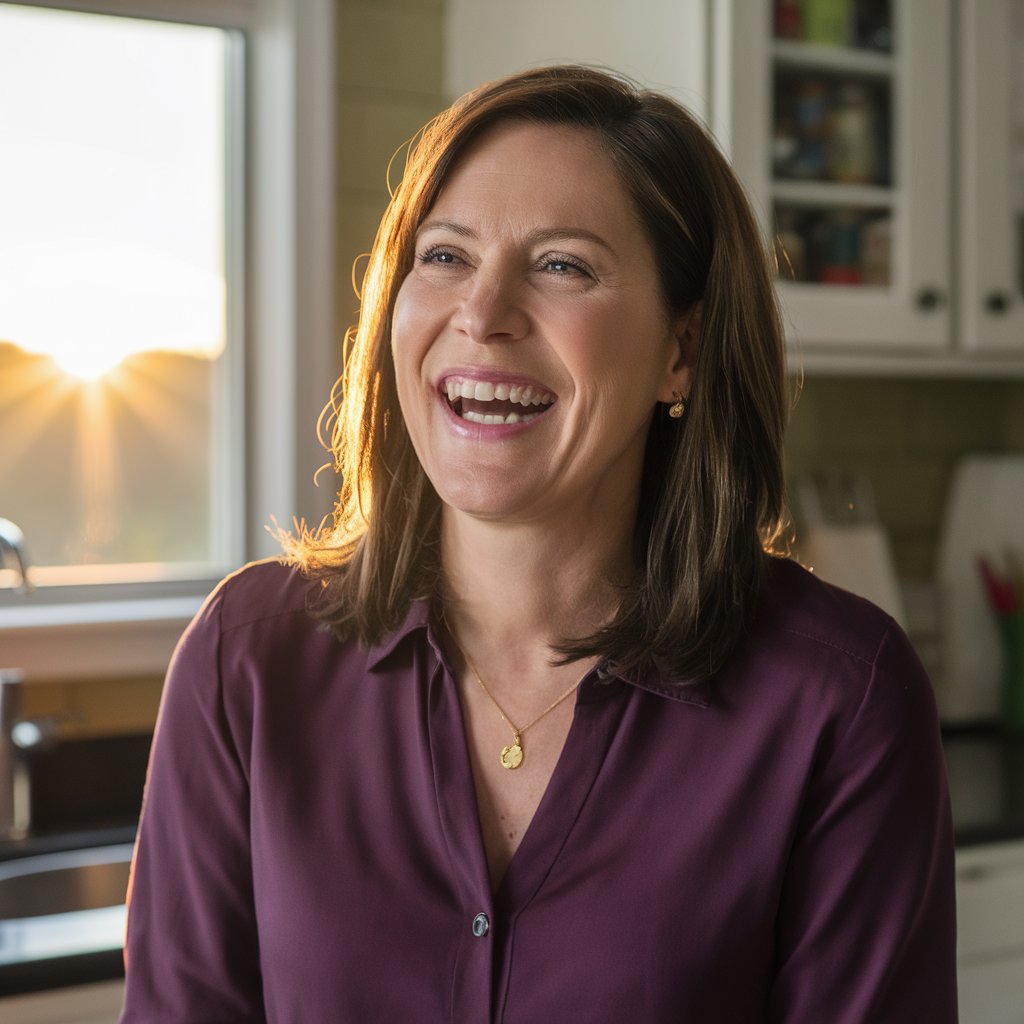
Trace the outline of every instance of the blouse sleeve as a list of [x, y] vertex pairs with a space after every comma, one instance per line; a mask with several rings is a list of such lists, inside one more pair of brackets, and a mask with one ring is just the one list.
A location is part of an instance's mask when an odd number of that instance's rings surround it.
[[244, 714], [226, 710], [220, 666], [222, 588], [211, 598], [184, 635], [171, 662], [156, 728], [130, 885], [126, 952], [126, 992], [121, 1024], [191, 1024], [264, 1021], [249, 841], [249, 790], [244, 751]]
[[833, 744], [820, 752], [818, 768], [810, 784], [784, 887], [777, 925], [778, 965], [768, 1019], [775, 1024], [905, 1024], [909, 1021], [949, 1024], [957, 1022], [953, 837], [944, 764], [932, 688], [907, 639], [892, 625], [880, 645], [860, 707]]

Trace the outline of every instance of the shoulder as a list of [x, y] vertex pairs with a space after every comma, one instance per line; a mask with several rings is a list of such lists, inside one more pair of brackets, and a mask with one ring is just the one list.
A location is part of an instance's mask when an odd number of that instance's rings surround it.
[[252, 636], [258, 636], [265, 639], [316, 631], [316, 624], [307, 612], [307, 598], [314, 585], [297, 570], [275, 558], [248, 564], [220, 581], [210, 594], [186, 630], [178, 647], [178, 655], [188, 652], [221, 648], [226, 641], [241, 634], [243, 643], [249, 643]]
[[192, 695], [191, 701], [226, 709], [239, 737], [245, 735], [256, 705], [270, 701], [276, 706], [296, 699], [301, 689], [334, 678], [354, 680], [363, 676], [367, 653], [354, 642], [341, 642], [307, 611], [307, 597], [319, 584], [310, 580], [299, 571], [275, 559], [249, 564], [220, 581], [185, 631], [174, 652], [167, 676], [167, 691]]
[[781, 633], [787, 637], [792, 647], [811, 651], [815, 649], [840, 651], [856, 661], [874, 663], [886, 637], [902, 632], [891, 616], [867, 600], [824, 581], [791, 559], [776, 558], [772, 560], [754, 627], [754, 633]]
[[269, 622], [281, 618], [308, 617], [306, 612], [308, 597], [315, 584], [303, 576], [299, 570], [277, 559], [268, 559], [248, 564], [222, 580], [210, 597], [210, 601], [219, 605], [220, 628], [225, 632], [244, 626]]
[[892, 617], [869, 601], [823, 581], [792, 560], [775, 559], [771, 566], [757, 613], [739, 659], [744, 677], [756, 677], [758, 692], [764, 696], [773, 688], [777, 698], [785, 694], [812, 714], [832, 714], [851, 721], [886, 707], [888, 715], [901, 719], [907, 716], [935, 717], [932, 686], [908, 638]]

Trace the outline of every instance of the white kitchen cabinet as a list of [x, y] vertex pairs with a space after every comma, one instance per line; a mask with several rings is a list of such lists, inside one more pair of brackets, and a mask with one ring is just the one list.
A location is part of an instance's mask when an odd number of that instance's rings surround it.
[[958, 972], [960, 1019], [964, 1024], [1024, 1024], [1024, 841], [969, 847], [957, 854]]
[[990, 0], [986, 2], [961, 3], [958, 8], [959, 72], [959, 162], [960, 188], [959, 261], [961, 268], [960, 337], [968, 350], [985, 353], [1024, 353], [1024, 0]]
[[[780, 291], [791, 344], [835, 349], [869, 345], [878, 350], [901, 353], [942, 350], [949, 343], [951, 318], [950, 7], [934, 0], [891, 0], [891, 14], [871, 44], [849, 24], [842, 38], [808, 40], [809, 22], [795, 28], [796, 38], [779, 38], [774, 0], [733, 0], [726, 13], [719, 2], [717, 24], [726, 37], [713, 92], [714, 126], [757, 205], [767, 235], [790, 239], [780, 257]], [[731, 83], [723, 82], [722, 64], [731, 68]]]
[[[887, 365], [905, 372], [1021, 373], [1024, 369], [1024, 0], [888, 0], [848, 0], [851, 21], [844, 40], [808, 41], [806, 23], [787, 39], [788, 24], [778, 17], [779, 0], [712, 0], [715, 47], [712, 100], [713, 126], [753, 196], [767, 234], [783, 241], [779, 289], [791, 348], [810, 367], [867, 369]], [[887, 17], [889, 32], [869, 41], [858, 19], [873, 11]], [[782, 7], [841, 9], [842, 0]], [[845, 249], [829, 241], [851, 238]], [[796, 248], [795, 271], [786, 262]], [[844, 266], [843, 251], [857, 252]]]
[[0, 1019], [5, 1024], [117, 1024], [123, 999], [124, 981], [110, 981], [0, 999]]
[[[951, 315], [950, 214], [950, 17], [948, 5], [930, 0], [892, 0], [886, 44], [867, 46], [850, 29], [842, 43], [776, 38], [774, 0], [731, 3], [728, 62], [733, 72], [730, 91], [714, 90], [715, 128], [726, 142], [734, 166], [753, 195], [767, 234], [793, 239], [780, 255], [779, 292], [792, 345], [847, 349], [860, 345], [897, 353], [943, 349], [949, 343]], [[852, 169], [831, 155], [843, 148], [844, 95], [859, 96], [858, 111], [848, 102], [846, 144], [864, 154]], [[791, 271], [794, 247], [802, 249]]]

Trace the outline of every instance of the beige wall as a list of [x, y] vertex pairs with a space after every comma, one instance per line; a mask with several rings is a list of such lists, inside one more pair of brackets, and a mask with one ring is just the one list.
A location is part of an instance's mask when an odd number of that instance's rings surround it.
[[[337, 136], [338, 260], [337, 321], [343, 328], [355, 322], [358, 304], [350, 279], [353, 263], [370, 249], [378, 222], [388, 202], [386, 171], [393, 154], [430, 118], [447, 105], [443, 95], [443, 24], [444, 0], [337, 0]], [[400, 158], [392, 175], [393, 182], [400, 177], [402, 165]], [[357, 275], [365, 268], [365, 260], [358, 263]]]

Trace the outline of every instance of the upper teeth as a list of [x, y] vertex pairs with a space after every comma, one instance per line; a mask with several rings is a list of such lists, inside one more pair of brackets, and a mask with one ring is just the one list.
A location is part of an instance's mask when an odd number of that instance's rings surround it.
[[495, 400], [507, 401], [525, 406], [550, 405], [554, 400], [554, 395], [532, 385], [510, 385], [506, 383], [497, 383], [453, 378], [449, 378], [444, 382], [448, 400], [454, 401], [460, 398], [487, 402]]

